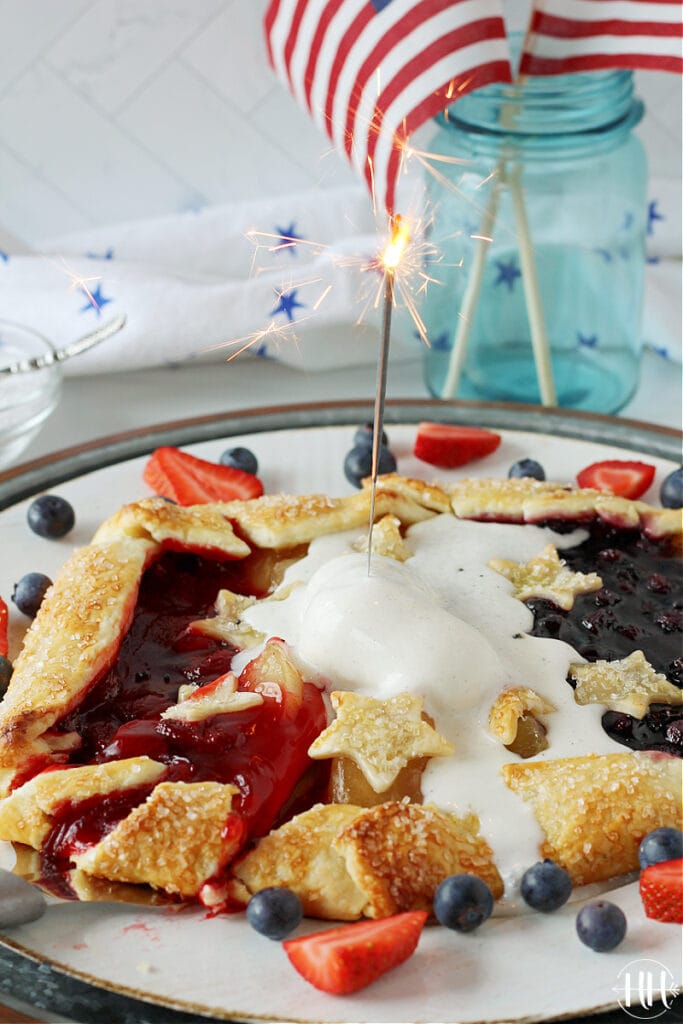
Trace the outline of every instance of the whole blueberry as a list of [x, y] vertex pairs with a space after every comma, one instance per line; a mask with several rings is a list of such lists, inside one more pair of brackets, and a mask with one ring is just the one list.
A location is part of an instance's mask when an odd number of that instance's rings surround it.
[[220, 464], [232, 467], [254, 475], [258, 473], [258, 462], [256, 457], [251, 450], [244, 447], [236, 447], [227, 450], [222, 453], [219, 460]]
[[648, 834], [641, 842], [638, 853], [640, 867], [645, 868], [656, 863], [683, 858], [683, 830], [671, 827], [659, 827]]
[[542, 466], [535, 460], [529, 458], [525, 458], [516, 462], [510, 466], [508, 473], [508, 478], [532, 478], [541, 481], [546, 479], [545, 472]]
[[458, 874], [447, 877], [438, 887], [435, 894], [433, 907], [436, 918], [444, 926], [462, 933], [470, 932], [480, 926], [490, 915], [493, 909], [494, 901], [490, 888], [477, 876], [465, 874]]
[[[363, 479], [370, 476], [372, 472], [372, 449], [368, 446], [356, 446], [347, 453], [344, 463], [344, 472], [348, 481], [356, 487], [360, 489]], [[396, 460], [389, 449], [383, 446], [379, 449], [378, 460], [378, 472], [382, 474], [396, 471]]]
[[0, 699], [3, 697], [9, 685], [13, 670], [13, 666], [10, 660], [5, 656], [0, 656]]
[[75, 523], [75, 515], [73, 507], [66, 499], [56, 495], [47, 494], [37, 497], [29, 506], [27, 512], [27, 519], [30, 529], [36, 534], [45, 538], [56, 539], [65, 536], [73, 527]]
[[576, 919], [576, 928], [578, 936], [582, 943], [597, 952], [605, 952], [614, 949], [621, 943], [625, 936], [627, 928], [626, 918], [622, 910], [616, 905], [604, 900], [599, 900], [581, 907]]
[[660, 499], [662, 506], [669, 508], [679, 508], [683, 507], [683, 466], [670, 473], [663, 481], [660, 490]]
[[273, 886], [262, 889], [252, 896], [248, 903], [246, 912], [249, 923], [259, 933], [274, 940], [283, 939], [297, 927], [303, 916], [301, 901], [295, 893], [284, 887]]
[[538, 911], [546, 913], [553, 912], [566, 903], [572, 891], [572, 883], [569, 874], [562, 868], [548, 858], [531, 866], [522, 877], [520, 887], [521, 894], [527, 905]]
[[45, 593], [52, 583], [51, 579], [42, 573], [32, 572], [22, 577], [15, 585], [12, 596], [12, 600], [20, 611], [31, 618], [35, 617], [44, 597]]
[[[361, 447], [372, 446], [373, 440], [374, 425], [371, 421], [366, 423], [358, 427], [354, 436], [354, 447]], [[381, 444], [385, 447], [389, 447], [389, 441], [386, 433], [383, 429], [381, 437]]]

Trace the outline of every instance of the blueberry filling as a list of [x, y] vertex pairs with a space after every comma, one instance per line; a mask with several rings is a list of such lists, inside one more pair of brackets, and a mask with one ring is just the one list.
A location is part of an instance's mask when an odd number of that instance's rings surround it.
[[[587, 526], [589, 537], [577, 546], [560, 550], [561, 557], [573, 571], [587, 572], [598, 571], [604, 586], [596, 592], [579, 596], [568, 613], [544, 598], [526, 601], [534, 616], [532, 635], [563, 640], [572, 646], [588, 661], [623, 659], [639, 648], [653, 667], [675, 685], [683, 688], [683, 599], [681, 595], [681, 564], [670, 539], [656, 540], [648, 538], [637, 531], [618, 529], [597, 521]], [[621, 712], [606, 711], [602, 720], [604, 729], [616, 741], [636, 750], [653, 750], [683, 756], [683, 708], [654, 703], [641, 721]]]

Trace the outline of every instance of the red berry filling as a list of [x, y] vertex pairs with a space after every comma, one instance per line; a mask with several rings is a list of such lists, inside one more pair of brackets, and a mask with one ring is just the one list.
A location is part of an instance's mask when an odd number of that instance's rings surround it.
[[[236, 784], [240, 791], [232, 806], [246, 821], [249, 837], [265, 834], [272, 827], [302, 775], [312, 764], [306, 752], [312, 741], [326, 725], [326, 715], [321, 693], [312, 683], [304, 683], [302, 703], [293, 710], [287, 694], [275, 686], [263, 696], [262, 705], [193, 722], [160, 718], [161, 712], [177, 702], [178, 687], [188, 682], [204, 684], [228, 671], [236, 649], [211, 638], [186, 633], [189, 623], [210, 615], [219, 589], [248, 592], [248, 566], [240, 562], [220, 563], [185, 554], [167, 553], [143, 577], [133, 623], [122, 643], [117, 660], [96, 685], [81, 706], [61, 721], [60, 731], [78, 731], [83, 743], [71, 760], [75, 764], [116, 760], [145, 754], [169, 767], [165, 780], [191, 782], [208, 780]], [[94, 843], [109, 831], [149, 794], [145, 789], [66, 806], [56, 815], [47, 846], [46, 868], [53, 877], [57, 868], [65, 869], [74, 843]]]

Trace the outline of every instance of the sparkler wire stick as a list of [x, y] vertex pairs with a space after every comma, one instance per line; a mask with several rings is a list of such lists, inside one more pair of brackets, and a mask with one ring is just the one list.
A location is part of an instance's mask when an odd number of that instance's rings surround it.
[[375, 397], [372, 451], [372, 479], [370, 512], [368, 536], [368, 575], [371, 574], [372, 540], [375, 512], [377, 483], [379, 464], [379, 456], [383, 426], [391, 326], [391, 320], [394, 297], [394, 269], [388, 266], [385, 272], [383, 313], [382, 320], [380, 353], [378, 363], [376, 393]]

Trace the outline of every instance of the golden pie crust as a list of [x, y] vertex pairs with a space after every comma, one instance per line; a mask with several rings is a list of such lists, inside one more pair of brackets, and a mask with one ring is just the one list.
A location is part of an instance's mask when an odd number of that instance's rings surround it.
[[[239, 817], [231, 810], [236, 787], [213, 782], [185, 783], [164, 781], [164, 766], [145, 756], [102, 764], [68, 765], [79, 737], [56, 733], [55, 725], [78, 706], [113, 660], [132, 619], [142, 575], [163, 550], [191, 551], [219, 559], [242, 559], [275, 552], [278, 558], [322, 535], [367, 526], [370, 508], [369, 482], [351, 497], [273, 495], [250, 500], [182, 508], [154, 498], [126, 506], [100, 527], [90, 545], [72, 553], [27, 632], [0, 715], [0, 838], [41, 849], [60, 805], [140, 786], [149, 786], [149, 794], [99, 842], [73, 855], [76, 891], [87, 893], [142, 885], [187, 899], [209, 890], [237, 853], [243, 839]], [[371, 807], [334, 803], [315, 806], [275, 830], [237, 860], [228, 883], [233, 899], [243, 899], [266, 885], [287, 885], [300, 894], [307, 915], [329, 918], [379, 917], [405, 909], [430, 908], [436, 886], [449, 874], [467, 870], [485, 879], [497, 897], [503, 892], [500, 874], [474, 816], [460, 819], [433, 806], [392, 799]], [[577, 884], [611, 877], [637, 866], [637, 845], [657, 825], [681, 823], [680, 764], [667, 757], [621, 752], [609, 756], [507, 764], [502, 772], [507, 786], [530, 806], [545, 836], [539, 853], [563, 863]], [[681, 514], [591, 491], [531, 480], [465, 480], [441, 487], [391, 474], [378, 480], [375, 550], [401, 561], [411, 555], [402, 533], [409, 526], [437, 515], [528, 524], [558, 517], [582, 522], [595, 517], [618, 526], [638, 526], [650, 536], [681, 535]], [[504, 691], [491, 710], [490, 729], [504, 743], [525, 711], [548, 714], [554, 709], [541, 695], [519, 689]], [[195, 625], [248, 645], [259, 641], [239, 620], [248, 600], [225, 591], [217, 618]], [[438, 735], [438, 722], [426, 728], [432, 745], [418, 744], [412, 756], [451, 756], [450, 746]]]

